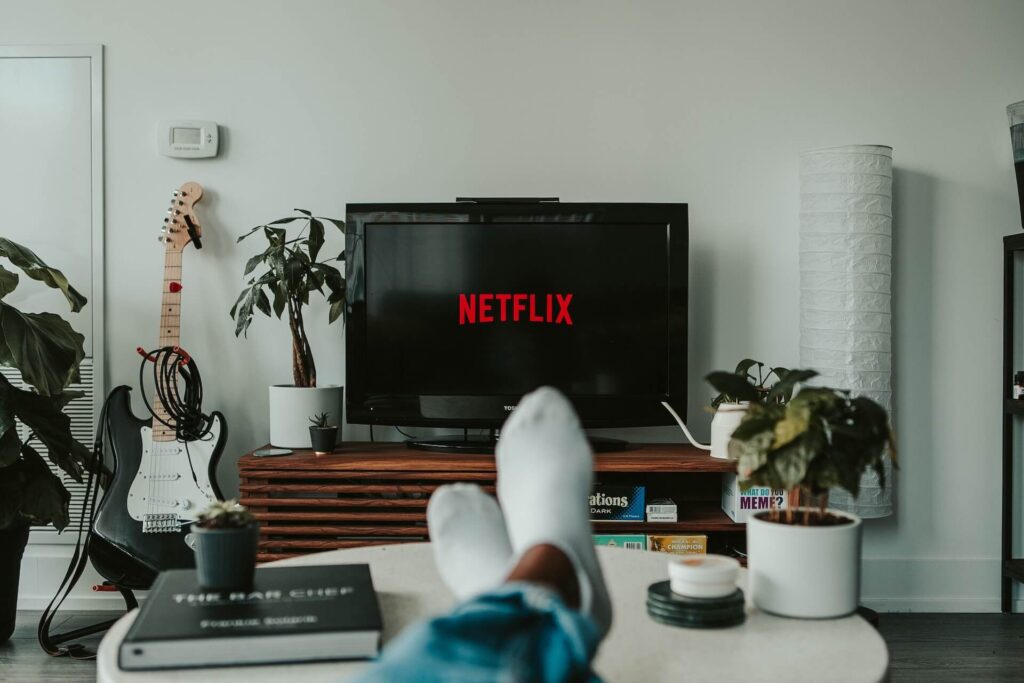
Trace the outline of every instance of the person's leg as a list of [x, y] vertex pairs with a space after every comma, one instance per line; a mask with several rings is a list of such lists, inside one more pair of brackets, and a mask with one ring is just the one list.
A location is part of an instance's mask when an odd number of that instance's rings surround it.
[[[588, 502], [592, 476], [592, 454], [569, 402], [553, 389], [542, 389], [524, 398], [503, 429], [497, 452], [498, 485], [509, 541], [480, 542], [495, 535], [501, 512], [478, 486], [440, 487], [432, 499], [428, 516], [439, 572], [456, 595], [471, 595], [492, 585], [496, 588], [456, 607], [450, 614], [411, 627], [387, 647], [380, 660], [361, 680], [373, 681], [574, 681], [594, 679], [589, 665], [610, 624], [611, 608], [592, 542]], [[503, 567], [511, 567], [506, 576], [499, 576]]]
[[454, 484], [440, 487], [434, 492], [428, 504], [427, 519], [436, 565], [443, 580], [456, 597], [461, 601], [495, 588], [503, 583], [513, 564], [512, 551], [501, 510], [494, 499], [474, 484]]
[[592, 620], [578, 611], [579, 589], [576, 566], [561, 549], [550, 545], [541, 545], [526, 550], [509, 574], [507, 583], [458, 606], [450, 613], [412, 626], [387, 646], [380, 660], [361, 677], [360, 681], [412, 681], [446, 683], [533, 683], [600, 682], [589, 667], [601, 638], [600, 632]]
[[594, 621], [602, 637], [610, 627], [612, 615], [610, 602], [595, 552], [589, 515], [589, 500], [593, 477], [593, 457], [589, 444], [569, 401], [555, 389], [544, 387], [524, 397], [503, 427], [496, 454], [498, 474], [497, 490], [513, 550], [520, 559], [530, 549], [543, 545], [554, 546], [562, 551], [574, 567], [578, 585], [580, 610]]

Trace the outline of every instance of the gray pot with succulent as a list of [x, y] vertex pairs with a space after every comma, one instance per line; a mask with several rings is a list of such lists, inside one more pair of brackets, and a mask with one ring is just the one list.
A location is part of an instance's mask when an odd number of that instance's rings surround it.
[[[279, 318], [286, 313], [292, 340], [291, 360], [293, 384], [274, 384], [269, 388], [270, 440], [275, 447], [304, 448], [308, 442], [306, 423], [308, 416], [323, 412], [341, 416], [344, 394], [343, 385], [318, 382], [316, 364], [306, 331], [303, 310], [310, 302], [311, 294], [317, 293], [326, 298], [328, 305], [328, 323], [345, 316], [346, 286], [344, 274], [332, 264], [345, 261], [345, 252], [318, 261], [325, 242], [325, 223], [330, 223], [343, 233], [346, 224], [338, 219], [315, 217], [307, 210], [296, 209], [299, 215], [279, 219], [252, 229], [238, 238], [238, 243], [256, 233], [262, 234], [268, 246], [247, 261], [243, 276], [249, 278], [230, 313], [236, 322], [235, 335], [246, 335], [256, 311]], [[256, 272], [262, 265], [264, 272]]]
[[[0, 374], [0, 643], [7, 641], [13, 630], [17, 604], [21, 559], [28, 539], [30, 525], [52, 525], [60, 531], [68, 525], [70, 494], [50, 465], [81, 484], [86, 476], [104, 476], [106, 472], [87, 447], [74, 438], [69, 417], [63, 412], [65, 405], [82, 394], [67, 388], [79, 378], [79, 366], [85, 356], [84, 339], [66, 320], [52, 313], [26, 313], [3, 300], [19, 286], [19, 274], [0, 266], [0, 366], [17, 370], [29, 390], [17, 387]], [[0, 254], [28, 277], [60, 291], [74, 313], [80, 311], [87, 300], [69, 284], [62, 272], [50, 267], [31, 250], [0, 237]]]
[[[787, 403], [752, 404], [745, 418], [733, 434], [729, 446], [730, 455], [737, 460], [741, 487], [761, 486], [788, 491], [786, 506], [755, 514], [747, 524], [749, 582], [754, 603], [764, 611], [783, 616], [807, 618], [832, 618], [852, 613], [859, 603], [861, 522], [857, 516], [827, 507], [829, 489], [838, 486], [857, 496], [862, 474], [871, 467], [885, 485], [883, 458], [889, 452], [895, 465], [894, 440], [885, 408], [865, 396], [852, 397], [849, 392], [822, 387], [804, 387]], [[791, 371], [804, 379], [814, 376], [814, 371]]]
[[235, 500], [215, 501], [198, 515], [197, 521], [190, 527], [195, 536], [195, 557], [199, 584], [206, 589], [217, 591], [244, 590], [252, 588], [259, 537], [259, 524], [248, 510]]
[[311, 446], [316, 455], [325, 455], [334, 452], [336, 444], [338, 443], [340, 436], [340, 429], [338, 425], [333, 425], [329, 423], [330, 414], [325, 412], [316, 414], [309, 418], [311, 425], [309, 428]]

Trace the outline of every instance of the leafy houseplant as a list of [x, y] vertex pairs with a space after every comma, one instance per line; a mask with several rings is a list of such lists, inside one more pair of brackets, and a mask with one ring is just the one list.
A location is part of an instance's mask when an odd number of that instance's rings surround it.
[[259, 526], [252, 514], [235, 500], [215, 501], [198, 515], [197, 521], [191, 526], [196, 538], [196, 566], [200, 585], [211, 590], [247, 589], [252, 587], [258, 543]]
[[325, 455], [333, 452], [338, 439], [339, 427], [336, 425], [328, 425], [329, 413], [319, 413], [309, 418], [311, 425], [309, 429], [311, 445], [316, 455]]
[[306, 446], [307, 438], [303, 426], [306, 416], [320, 411], [340, 414], [343, 387], [318, 385], [316, 365], [306, 330], [303, 310], [310, 302], [311, 294], [317, 293], [326, 298], [329, 305], [328, 322], [332, 323], [345, 315], [346, 285], [343, 273], [333, 264], [345, 261], [345, 252], [324, 259], [320, 258], [326, 239], [325, 223], [330, 223], [343, 233], [345, 226], [342, 220], [314, 216], [306, 209], [296, 209], [298, 215], [282, 218], [254, 228], [239, 237], [238, 243], [258, 233], [264, 237], [267, 247], [247, 260], [242, 276], [249, 279], [229, 313], [236, 322], [235, 336], [246, 336], [256, 312], [280, 318], [286, 313], [292, 340], [292, 385], [275, 385], [270, 389], [271, 417], [271, 440], [274, 445], [294, 448]]
[[[51, 313], [25, 313], [3, 300], [19, 286], [20, 276], [0, 265], [0, 365], [17, 370], [32, 390], [19, 389], [0, 374], [0, 642], [6, 641], [13, 631], [21, 560], [31, 524], [52, 524], [61, 531], [69, 524], [70, 495], [60, 479], [52, 472], [37, 448], [38, 443], [44, 446], [49, 460], [75, 481], [81, 482], [85, 471], [102, 472], [102, 464], [93, 462], [90, 450], [73, 437], [69, 417], [62, 412], [67, 403], [82, 395], [66, 388], [78, 379], [79, 365], [84, 357], [84, 338], [61, 317]], [[74, 313], [80, 311], [87, 302], [85, 298], [69, 284], [62, 272], [47, 265], [33, 251], [0, 237], [0, 255], [27, 276], [61, 292]], [[19, 423], [29, 435], [23, 440], [19, 434]]]
[[[785, 511], [775, 509], [755, 515], [747, 525], [751, 583], [755, 602], [766, 611], [787, 616], [812, 617], [842, 616], [855, 610], [859, 597], [860, 519], [851, 514], [826, 509], [829, 488], [839, 486], [857, 496], [862, 474], [871, 467], [885, 486], [883, 461], [886, 454], [896, 455], [887, 411], [871, 399], [824, 387], [804, 387], [787, 403], [753, 404], [729, 442], [730, 455], [737, 460], [742, 486], [764, 486], [788, 491]], [[795, 371], [808, 378], [816, 374], [811, 371]]]
[[[711, 456], [724, 459], [729, 457], [728, 450], [729, 439], [742, 420], [751, 404], [768, 403], [783, 403], [790, 398], [796, 384], [806, 378], [804, 371], [792, 371], [781, 367], [768, 367], [763, 363], [749, 358], [740, 361], [733, 372], [715, 371], [706, 376], [705, 380], [720, 393], [711, 401], [715, 414], [712, 421], [711, 438]], [[773, 376], [777, 379], [774, 383], [770, 383]]]

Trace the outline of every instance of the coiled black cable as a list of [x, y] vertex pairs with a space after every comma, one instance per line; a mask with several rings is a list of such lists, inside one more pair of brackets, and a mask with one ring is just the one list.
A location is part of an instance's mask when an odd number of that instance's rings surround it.
[[[200, 440], [209, 435], [213, 425], [213, 417], [202, 412], [203, 392], [202, 381], [198, 366], [192, 357], [179, 347], [166, 346], [144, 354], [139, 373], [139, 381], [146, 407], [156, 421], [174, 430], [178, 439], [186, 442]], [[158, 414], [147, 398], [144, 383], [147, 362], [152, 362], [156, 398], [164, 408], [166, 418]]]

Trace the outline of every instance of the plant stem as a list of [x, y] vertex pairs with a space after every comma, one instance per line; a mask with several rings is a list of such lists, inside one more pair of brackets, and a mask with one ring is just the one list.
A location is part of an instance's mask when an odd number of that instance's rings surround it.
[[292, 337], [293, 380], [296, 387], [315, 387], [315, 368], [311, 376], [309, 365], [307, 361], [312, 362], [312, 357], [305, 335], [301, 313], [302, 301], [289, 296], [288, 307], [289, 324]]

